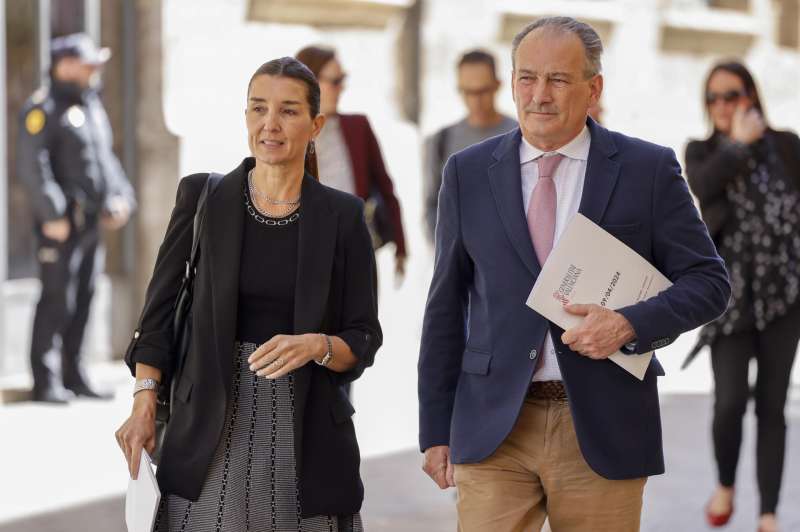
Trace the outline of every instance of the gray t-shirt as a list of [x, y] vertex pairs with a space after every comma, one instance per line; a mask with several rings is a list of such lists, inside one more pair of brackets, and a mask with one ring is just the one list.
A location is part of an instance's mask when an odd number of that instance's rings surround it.
[[437, 215], [438, 197], [444, 164], [451, 155], [472, 145], [492, 137], [503, 134], [517, 127], [517, 121], [502, 114], [502, 120], [495, 126], [486, 128], [474, 127], [469, 124], [466, 118], [437, 132], [426, 140], [424, 150], [424, 213], [426, 228], [426, 233], [430, 241], [433, 242]]

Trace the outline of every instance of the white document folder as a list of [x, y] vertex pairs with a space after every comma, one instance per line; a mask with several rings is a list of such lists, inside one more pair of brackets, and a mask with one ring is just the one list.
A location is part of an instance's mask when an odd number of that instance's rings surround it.
[[[527, 300], [528, 306], [549, 320], [565, 330], [579, 325], [583, 318], [566, 312], [562, 307], [567, 304], [597, 304], [614, 310], [651, 298], [673, 284], [650, 263], [622, 242], [583, 215], [578, 213], [571, 220], [548, 257]], [[652, 352], [639, 355], [627, 355], [617, 351], [608, 358], [642, 381], [653, 356]]]
[[125, 519], [128, 532], [152, 532], [160, 501], [161, 495], [153, 470], [151, 459], [146, 451], [142, 449], [137, 480], [129, 479], [125, 503]]

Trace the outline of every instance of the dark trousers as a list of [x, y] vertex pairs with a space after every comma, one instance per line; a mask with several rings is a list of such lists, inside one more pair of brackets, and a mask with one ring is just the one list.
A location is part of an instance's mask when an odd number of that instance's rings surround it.
[[758, 369], [754, 395], [757, 420], [757, 442], [756, 459], [757, 479], [761, 501], [761, 513], [774, 513], [777, 506], [784, 464], [786, 425], [784, 411], [792, 368], [800, 335], [800, 307], [796, 306], [787, 315], [769, 324], [765, 330], [721, 336], [712, 345], [711, 355], [715, 384], [714, 418], [712, 431], [720, 484], [729, 487], [734, 485], [742, 437], [742, 423], [750, 394], [748, 371], [750, 359], [755, 357]]
[[37, 234], [39, 244], [37, 256], [40, 269], [41, 296], [36, 308], [33, 327], [30, 358], [35, 392], [63, 385], [68, 388], [79, 387], [86, 384], [81, 365], [81, 348], [95, 286], [96, 278], [104, 264], [104, 251], [100, 242], [100, 232], [96, 224], [91, 224], [78, 231], [74, 229], [66, 242], [59, 243]]

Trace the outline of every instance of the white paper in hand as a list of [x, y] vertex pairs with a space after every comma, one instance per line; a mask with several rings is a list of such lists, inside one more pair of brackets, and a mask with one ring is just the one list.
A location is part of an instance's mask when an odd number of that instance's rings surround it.
[[[583, 215], [579, 213], [574, 216], [549, 255], [527, 300], [527, 305], [546, 318], [565, 330], [579, 325], [583, 317], [567, 313], [562, 307], [567, 304], [596, 304], [612, 309], [618, 309], [650, 298], [673, 284], [651, 264], [622, 242]], [[640, 355], [627, 355], [617, 351], [608, 358], [639, 379], [643, 379], [652, 358], [652, 352]]]
[[160, 500], [161, 494], [153, 471], [151, 459], [146, 451], [142, 450], [137, 480], [129, 479], [125, 505], [125, 518], [128, 532], [152, 532], [154, 523]]

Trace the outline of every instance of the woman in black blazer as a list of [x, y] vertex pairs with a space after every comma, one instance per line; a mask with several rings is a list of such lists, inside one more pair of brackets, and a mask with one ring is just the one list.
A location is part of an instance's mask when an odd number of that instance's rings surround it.
[[[351, 417], [353, 409], [341, 388], [371, 365], [382, 338], [377, 316], [376, 269], [361, 200], [322, 185], [308, 173], [315, 168], [313, 141], [325, 122], [319, 111], [319, 87], [312, 73], [294, 58], [281, 58], [262, 65], [250, 80], [246, 113], [249, 144], [252, 156], [223, 178], [208, 200], [194, 289], [191, 344], [177, 387], [157, 475], [163, 496], [155, 531], [361, 531], [359, 512], [363, 497], [358, 449]], [[153, 451], [156, 392], [149, 388], [174, 366], [171, 348], [173, 304], [191, 247], [193, 216], [207, 174], [186, 177], [180, 183], [176, 203], [155, 267], [140, 322], [125, 358], [138, 380], [132, 415], [116, 433], [135, 478], [142, 448]]]
[[748, 371], [750, 359], [755, 358], [758, 364], [755, 399], [758, 422], [756, 468], [760, 498], [759, 531], [777, 531], [776, 510], [783, 468], [786, 430], [784, 408], [800, 330], [800, 139], [793, 133], [772, 130], [766, 125], [763, 108], [752, 76], [741, 63], [731, 62], [717, 65], [711, 71], [706, 83], [705, 103], [715, 130], [707, 140], [689, 142], [685, 155], [688, 183], [699, 201], [704, 219], [729, 270], [733, 294], [728, 311], [718, 320], [704, 327], [689, 360], [705, 345], [710, 345], [715, 387], [715, 396], [712, 431], [719, 483], [706, 508], [707, 521], [712, 526], [721, 526], [729, 522], [734, 506], [734, 484], [742, 436], [742, 422], [750, 394]]

